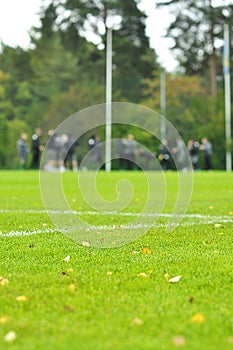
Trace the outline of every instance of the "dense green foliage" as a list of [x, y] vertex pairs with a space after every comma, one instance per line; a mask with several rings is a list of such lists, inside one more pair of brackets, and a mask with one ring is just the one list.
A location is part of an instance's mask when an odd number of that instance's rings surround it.
[[[41, 127], [44, 133], [42, 142], [46, 141], [47, 129], [54, 128], [72, 114], [84, 108], [105, 102], [105, 50], [107, 25], [113, 25], [113, 100], [131, 102], [145, 105], [160, 112], [160, 68], [157, 62], [157, 56], [149, 46], [149, 41], [145, 33], [145, 14], [140, 11], [135, 0], [102, 0], [97, 2], [92, 0], [58, 0], [42, 5], [40, 14], [41, 26], [31, 30], [31, 47], [26, 50], [18, 47], [13, 49], [2, 42], [0, 56], [0, 166], [4, 168], [17, 167], [16, 142], [22, 132], [28, 133], [29, 139], [35, 127]], [[168, 34], [176, 40], [175, 50], [180, 49], [180, 67], [185, 69], [185, 74], [169, 75], [167, 79], [167, 107], [166, 116], [182, 134], [186, 143], [191, 136], [200, 140], [204, 135], [213, 143], [215, 156], [215, 168], [224, 168], [224, 112], [223, 81], [219, 67], [214, 74], [218, 74], [218, 88], [214, 97], [210, 82], [209, 62], [208, 58], [212, 57], [210, 36], [205, 34], [209, 29], [205, 25], [214, 25], [215, 40], [221, 37], [223, 20], [227, 19], [229, 23], [232, 16], [226, 16], [232, 9], [231, 5], [218, 13], [215, 9], [207, 7], [207, 2], [201, 6], [190, 0], [185, 3], [185, 11], [179, 11], [176, 20], [170, 26]], [[130, 131], [120, 125], [114, 134], [124, 136]], [[185, 2], [179, 0], [168, 3], [176, 9]], [[145, 137], [145, 145], [150, 146], [154, 142], [153, 137]], [[142, 131], [134, 130], [135, 138], [142, 141]], [[221, 58], [220, 48], [213, 51], [218, 62]], [[200, 33], [200, 38], [195, 36], [196, 32]], [[152, 150], [156, 151], [157, 142]], [[103, 140], [103, 128], [100, 133]], [[94, 42], [88, 41], [89, 36]], [[203, 17], [198, 17], [200, 11]]]

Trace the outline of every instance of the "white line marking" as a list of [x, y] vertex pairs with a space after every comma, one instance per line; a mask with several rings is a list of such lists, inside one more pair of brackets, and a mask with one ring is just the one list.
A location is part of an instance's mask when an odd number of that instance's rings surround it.
[[92, 216], [96, 215], [97, 216], [111, 216], [134, 217], [159, 217], [168, 218], [175, 217], [192, 218], [205, 219], [220, 220], [224, 219], [228, 220], [232, 219], [233, 221], [233, 216], [227, 215], [217, 215], [219, 216], [214, 215], [190, 214], [181, 214], [159, 213], [134, 213], [130, 212], [104, 211], [100, 212], [92, 211], [81, 211], [69, 210], [65, 211], [59, 210], [35, 210], [31, 209], [27, 210], [19, 209], [0, 209], [0, 213], [6, 213], [41, 214], [67, 215], [72, 214], [82, 216], [88, 215]]
[[[87, 233], [93, 231], [106, 231], [123, 230], [121, 229], [127, 230], [132, 229], [136, 230], [137, 229], [154, 228], [158, 228], [167, 227], [168, 225], [168, 224], [161, 223], [157, 223], [153, 224], [132, 224], [110, 225], [100, 225], [92, 226], [90, 225], [87, 229], [85, 228], [80, 228], [80, 230], [84, 231]], [[1, 233], [0, 237], [12, 237], [27, 236], [48, 233], [65, 233], [69, 232], [69, 230], [49, 229], [43, 229], [45, 230], [37, 229], [39, 230], [27, 231], [12, 231], [5, 233]], [[202, 221], [196, 222], [184, 222], [179, 224], [179, 226], [184, 227], [198, 225], [209, 225], [214, 224], [217, 222], [214, 220], [207, 220], [209, 221], [200, 222]], [[233, 223], [233, 219], [221, 219], [223, 220], [218, 220], [218, 223], [224, 224], [225, 223]], [[176, 226], [176, 224], [170, 224], [172, 226]]]

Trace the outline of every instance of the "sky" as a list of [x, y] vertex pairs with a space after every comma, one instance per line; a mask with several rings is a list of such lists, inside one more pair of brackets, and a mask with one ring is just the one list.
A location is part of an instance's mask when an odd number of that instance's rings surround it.
[[[30, 45], [29, 31], [32, 26], [37, 26], [40, 24], [38, 14], [42, 0], [0, 0], [0, 41], [1, 41], [10, 46], [19, 46], [26, 48]], [[156, 1], [154, 0], [141, 0], [140, 9], [144, 11], [148, 16], [146, 24], [146, 33], [150, 40], [150, 45], [156, 52], [159, 58], [159, 63], [168, 71], [172, 71], [176, 69], [177, 64], [169, 48], [172, 44], [171, 40], [164, 37], [166, 30], [172, 18], [167, 9], [156, 9], [155, 5]], [[216, 4], [226, 2], [232, 2], [233, 0], [211, 0]]]

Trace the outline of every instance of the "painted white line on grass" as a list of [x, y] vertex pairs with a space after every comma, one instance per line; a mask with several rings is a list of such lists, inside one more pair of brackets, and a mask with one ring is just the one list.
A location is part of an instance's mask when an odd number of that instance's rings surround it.
[[72, 214], [82, 216], [88, 215], [89, 216], [111, 216], [134, 217], [160, 217], [165, 218], [178, 217], [182, 217], [187, 219], [191, 218], [204, 219], [221, 220], [225, 219], [227, 220], [232, 218], [233, 221], [233, 216], [228, 215], [224, 215], [190, 214], [184, 214], [178, 215], [180, 214], [160, 213], [136, 213], [130, 212], [104, 211], [100, 212], [92, 211], [79, 211], [71, 210], [67, 211], [53, 210], [49, 210], [17, 209], [0, 209], [0, 213], [6, 213], [39, 214], [47, 214], [64, 215], [68, 215]]
[[[85, 230], [86, 233], [96, 231], [98, 235], [101, 231], [114, 231], [118, 229], [131, 230], [146, 228], [150, 229], [151, 228], [160, 228], [167, 227], [167, 224], [161, 223], [157, 223], [153, 224], [132, 224], [110, 225], [98, 225], [94, 226], [94, 225], [90, 226], [89, 228]], [[12, 237], [27, 236], [40, 234], [51, 233], [66, 233], [70, 231], [68, 230], [46, 229], [37, 229], [39, 230], [27, 231], [12, 231], [5, 233], [1, 233], [0, 237]], [[202, 221], [192, 222], [185, 222], [179, 224], [181, 225], [178, 226], [184, 227], [200, 225], [212, 225], [217, 223], [220, 224], [229, 223], [233, 223], [233, 219], [222, 219], [217, 222], [214, 220], [207, 220], [203, 222]], [[176, 226], [175, 222], [173, 226]], [[173, 225], [172, 223], [169, 225]]]
[[28, 231], [11, 231], [6, 233], [2, 233], [0, 236], [1, 237], [13, 237], [26, 236], [42, 234], [49, 233], [53, 233], [57, 232], [56, 230], [52, 229], [42, 229], [44, 230], [39, 229], [38, 230]]

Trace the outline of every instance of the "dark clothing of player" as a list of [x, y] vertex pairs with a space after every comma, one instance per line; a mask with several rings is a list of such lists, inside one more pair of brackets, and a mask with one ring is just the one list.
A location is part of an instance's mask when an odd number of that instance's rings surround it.
[[39, 167], [40, 155], [40, 136], [36, 133], [32, 135], [32, 142], [31, 147], [32, 159], [31, 168], [36, 169], [40, 168]]

